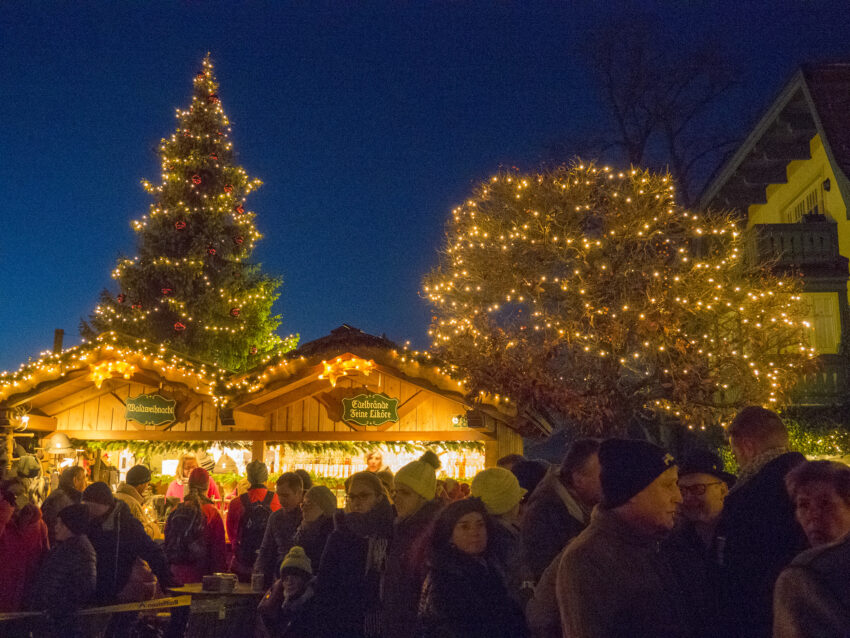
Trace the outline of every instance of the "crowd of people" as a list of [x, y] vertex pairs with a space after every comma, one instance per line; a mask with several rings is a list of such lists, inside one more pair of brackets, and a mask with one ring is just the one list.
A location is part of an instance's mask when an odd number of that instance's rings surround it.
[[18, 478], [0, 483], [0, 611], [45, 610], [57, 635], [74, 635], [74, 612], [84, 606], [150, 598], [158, 591], [229, 569], [243, 582], [262, 581], [267, 590], [258, 608], [259, 629], [270, 636], [292, 638], [448, 638], [759, 637], [848, 636], [850, 626], [850, 467], [832, 461], [810, 461], [788, 448], [788, 433], [781, 419], [769, 410], [750, 406], [739, 413], [727, 430], [739, 471], [737, 477], [725, 471], [716, 454], [698, 449], [677, 458], [644, 439], [576, 439], [558, 467], [512, 455], [478, 473], [468, 485], [437, 478], [441, 460], [431, 451], [393, 473], [377, 457], [346, 481], [344, 509], [326, 486], [312, 485], [307, 472], [284, 472], [270, 491], [266, 466], [257, 460], [247, 464], [245, 490], [230, 501], [225, 518], [215, 503], [210, 474], [196, 463], [186, 462], [172, 487], [181, 499], [161, 529], [143, 508], [152, 474], [142, 464], [132, 468], [114, 493], [105, 482], [89, 483], [80, 467], [64, 469], [58, 486], [38, 508]]

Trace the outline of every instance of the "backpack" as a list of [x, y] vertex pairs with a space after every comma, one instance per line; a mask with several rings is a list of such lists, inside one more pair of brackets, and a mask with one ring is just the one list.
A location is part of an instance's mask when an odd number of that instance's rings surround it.
[[208, 553], [207, 549], [206, 524], [204, 515], [200, 508], [182, 502], [168, 517], [165, 528], [164, 551], [170, 563], [175, 564], [197, 564], [206, 561]]
[[262, 501], [251, 502], [249, 493], [242, 494], [240, 498], [243, 508], [243, 512], [238, 526], [239, 541], [235, 550], [235, 555], [241, 565], [248, 567], [252, 567], [262, 543], [269, 518], [272, 512], [271, 503], [274, 496], [274, 492], [268, 491]]

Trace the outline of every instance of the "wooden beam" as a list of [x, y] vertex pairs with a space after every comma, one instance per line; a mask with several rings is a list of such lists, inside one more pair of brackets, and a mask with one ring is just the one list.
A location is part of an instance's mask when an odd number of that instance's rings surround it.
[[381, 432], [373, 431], [327, 432], [307, 431], [297, 432], [257, 431], [187, 431], [183, 432], [167, 431], [108, 431], [62, 430], [69, 438], [83, 440], [100, 440], [104, 441], [127, 440], [168, 441], [306, 441], [318, 442], [329, 441], [490, 441], [497, 440], [492, 433], [463, 429], [455, 429], [440, 431], [391, 431]]
[[296, 389], [276, 397], [270, 400], [255, 406], [257, 412], [261, 415], [266, 415], [277, 409], [281, 408], [318, 393], [329, 388], [331, 384], [326, 380], [322, 379], [313, 381]]
[[51, 432], [55, 430], [57, 426], [57, 419], [54, 417], [49, 417], [33, 414], [29, 414], [28, 430], [48, 431]]
[[248, 410], [250, 405], [255, 407], [271, 399], [305, 385], [314, 381], [317, 375], [322, 373], [324, 369], [320, 363], [307, 369], [301, 375], [294, 380], [290, 378], [279, 379], [272, 381], [268, 384], [259, 392], [237, 397], [233, 408]]
[[268, 428], [268, 416], [262, 416], [240, 410], [234, 410], [233, 415], [237, 428], [243, 428], [247, 430], [264, 430]]
[[[91, 385], [88, 389], [64, 397], [51, 403], [46, 404], [38, 408], [48, 414], [55, 414], [68, 410], [89, 400], [98, 398], [115, 390], [119, 384], [112, 378], [104, 380], [100, 388]], [[128, 381], [123, 384], [129, 385]]]
[[427, 391], [420, 389], [406, 401], [397, 408], [397, 414], [400, 420], [403, 418], [419, 405], [429, 398]]

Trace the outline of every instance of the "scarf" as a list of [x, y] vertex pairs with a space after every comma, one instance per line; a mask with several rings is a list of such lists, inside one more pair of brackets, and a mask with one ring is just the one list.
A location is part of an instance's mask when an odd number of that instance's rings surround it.
[[737, 481], [730, 493], [738, 489], [744, 484], [756, 475], [769, 463], [789, 451], [786, 446], [781, 446], [768, 449], [755, 456], [747, 465], [742, 468], [738, 476]]

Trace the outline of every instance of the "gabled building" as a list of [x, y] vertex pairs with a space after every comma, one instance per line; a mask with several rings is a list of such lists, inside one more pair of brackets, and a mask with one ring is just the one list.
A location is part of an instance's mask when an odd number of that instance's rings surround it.
[[795, 402], [804, 405], [828, 405], [846, 402], [850, 340], [850, 316], [848, 312], [848, 258], [850, 254], [850, 99], [850, 62], [803, 66], [788, 82], [731, 158], [720, 167], [703, 192], [700, 202], [701, 209], [730, 209], [740, 214], [742, 224], [749, 230], [748, 259], [762, 263], [771, 262], [776, 268], [800, 271], [803, 276], [804, 296], [810, 307], [810, 339], [819, 356], [821, 368], [801, 382], [796, 392]]

